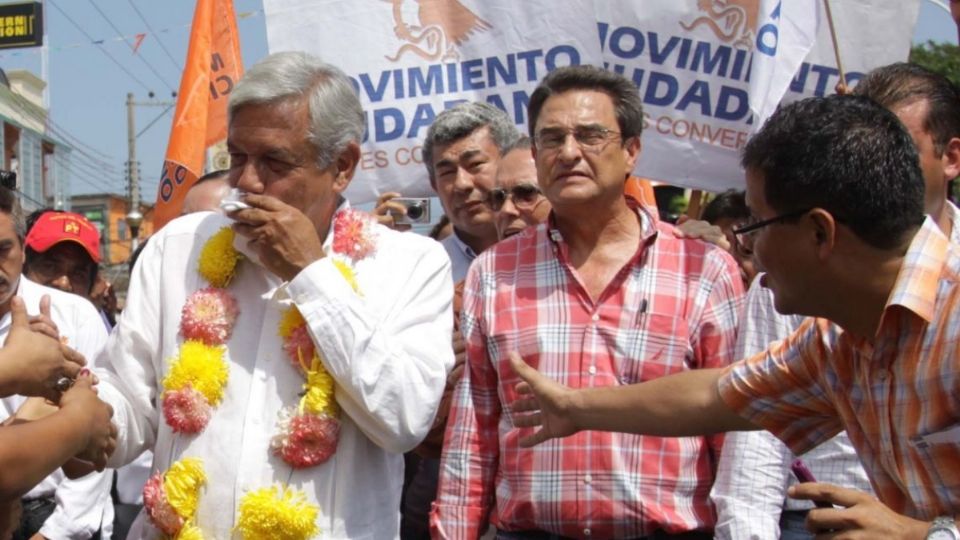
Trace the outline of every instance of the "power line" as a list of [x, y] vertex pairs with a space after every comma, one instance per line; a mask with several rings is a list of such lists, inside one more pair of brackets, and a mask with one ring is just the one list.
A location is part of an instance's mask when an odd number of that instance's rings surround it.
[[164, 116], [173, 108], [175, 104], [171, 104], [166, 107], [160, 114], [151, 121], [142, 129], [135, 136], [135, 138], [138, 138]]
[[[164, 77], [159, 74], [152, 64], [150, 64], [144, 56], [140, 54], [136, 54], [136, 50], [133, 45], [124, 40], [134, 53], [134, 56], [138, 57], [159, 80], [164, 84], [173, 92], [176, 90], [168, 83]], [[114, 31], [119, 35], [123, 34], [120, 30], [104, 12], [99, 7], [93, 0], [88, 0], [89, 2]]]
[[[88, 156], [90, 160], [107, 169], [116, 172], [114, 165], [104, 160], [109, 160], [113, 158], [86, 144], [81, 140], [51, 120], [49, 114], [45, 116], [36, 111], [31, 103], [25, 98], [16, 93], [11, 93], [14, 99], [12, 103], [19, 111], [45, 125], [54, 136], [67, 140], [76, 141], [69, 143], [74, 145], [76, 151]], [[99, 158], [85, 153], [80, 147], [84, 147], [103, 157]]]
[[150, 24], [133, 2], [132, 0], [128, 0], [128, 2], [144, 24], [152, 36], [155, 36], [157, 43], [179, 72], [183, 71], [182, 67], [175, 59], [160, 39], [158, 34], [152, 28]]
[[148, 86], [135, 76], [108, 52], [102, 45], [102, 41], [100, 42], [95, 41], [89, 34], [52, 0], [46, 0], [59, 12], [79, 31], [88, 39], [98, 45], [98, 49], [100, 50], [123, 71], [132, 79], [145, 89], [146, 91], [150, 92], [151, 90]]

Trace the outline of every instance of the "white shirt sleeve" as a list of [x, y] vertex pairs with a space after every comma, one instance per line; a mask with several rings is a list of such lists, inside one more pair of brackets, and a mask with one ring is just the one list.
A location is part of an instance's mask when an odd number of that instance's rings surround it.
[[[357, 272], [360, 294], [355, 292], [328, 258], [315, 262], [305, 269], [289, 283], [288, 292], [304, 317], [327, 368], [336, 381], [336, 398], [343, 410], [367, 437], [386, 451], [401, 453], [413, 449], [428, 433], [444, 387], [446, 374], [453, 364], [452, 336], [452, 284], [449, 258], [438, 244], [388, 231], [392, 238], [381, 239], [377, 261], [360, 261]], [[378, 289], [390, 294], [377, 294]]]
[[125, 306], [105, 346], [97, 359], [100, 379], [99, 397], [113, 407], [114, 415], [113, 420], [118, 429], [117, 448], [108, 460], [108, 466], [115, 468], [131, 462], [144, 451], [153, 447], [160, 413], [154, 406], [157, 394], [157, 368], [160, 360], [162, 323], [159, 310], [161, 305], [161, 265], [163, 254], [163, 242], [152, 239], [145, 248], [132, 273]]
[[[46, 538], [55, 539], [86, 540], [103, 527], [103, 533], [108, 534], [112, 531], [113, 510], [110, 492], [114, 472], [110, 470], [92, 473], [81, 478], [71, 480], [60, 471], [55, 471], [50, 478], [57, 480], [54, 496], [56, 505], [53, 513], [44, 523], [39, 532]], [[58, 325], [61, 335], [67, 338], [67, 344], [83, 355], [89, 365], [95, 368], [94, 359], [107, 341], [107, 331], [94, 306], [84, 299], [63, 293], [39, 288], [36, 284], [32, 284], [39, 296], [50, 293], [52, 317]], [[29, 300], [32, 305], [34, 300], [39, 303], [39, 298]]]
[[[760, 540], [776, 539], [780, 536], [779, 522], [790, 480], [789, 466], [794, 456], [778, 439], [766, 431], [728, 433], [719, 459], [716, 479], [710, 495], [718, 513], [715, 538], [723, 540], [755, 539]], [[759, 275], [748, 290], [736, 350], [736, 359], [746, 358], [767, 349], [770, 343], [787, 337], [803, 321], [802, 317], [780, 315], [775, 309], [772, 293], [760, 285]]]

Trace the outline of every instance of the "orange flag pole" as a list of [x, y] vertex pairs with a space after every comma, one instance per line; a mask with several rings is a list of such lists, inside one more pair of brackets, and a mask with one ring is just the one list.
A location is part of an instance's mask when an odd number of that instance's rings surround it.
[[227, 137], [227, 101], [230, 93], [243, 72], [233, 0], [198, 0], [196, 4], [185, 68], [180, 83], [176, 108], [156, 200], [154, 215], [154, 229], [158, 230], [168, 221], [180, 215], [183, 199], [187, 191], [202, 174], [206, 150], [211, 145]]

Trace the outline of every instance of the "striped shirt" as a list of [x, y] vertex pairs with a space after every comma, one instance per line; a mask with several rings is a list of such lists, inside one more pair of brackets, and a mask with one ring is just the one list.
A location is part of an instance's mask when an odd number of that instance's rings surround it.
[[712, 528], [715, 516], [708, 496], [714, 473], [714, 450], [719, 450], [719, 439], [647, 437], [627, 434], [588, 431], [526, 449], [520, 448], [518, 439], [529, 431], [515, 428], [509, 411], [501, 406], [516, 399], [514, 387], [519, 380], [509, 367], [507, 353], [517, 351], [525, 361], [545, 375], [571, 387], [580, 388], [632, 384], [691, 369], [724, 366], [732, 361], [743, 288], [736, 264], [727, 253], [701, 241], [677, 238], [673, 228], [644, 210], [637, 210], [642, 226], [636, 252], [596, 301], [592, 300], [568, 259], [568, 248], [553, 222], [530, 228], [479, 255], [468, 274], [462, 317], [463, 332], [467, 343], [468, 368], [456, 389], [443, 451], [440, 485], [431, 520], [436, 536], [461, 539], [476, 538], [488, 515], [498, 529], [517, 531], [536, 529], [571, 537], [622, 538], [644, 536], [658, 529], [674, 532]]
[[925, 521], [939, 515], [960, 513], [960, 320], [959, 253], [928, 217], [911, 243], [873, 339], [856, 337], [823, 319], [807, 319], [791, 337], [769, 350], [729, 368], [719, 383], [721, 395], [730, 408], [781, 438], [795, 453], [802, 453], [845, 429], [871, 477], [877, 497], [893, 510]]

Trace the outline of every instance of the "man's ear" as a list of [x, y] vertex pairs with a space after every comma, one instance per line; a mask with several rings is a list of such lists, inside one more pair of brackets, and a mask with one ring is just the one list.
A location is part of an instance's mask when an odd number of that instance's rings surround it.
[[639, 136], [633, 136], [624, 143], [624, 149], [627, 159], [627, 163], [629, 167], [628, 176], [634, 170], [636, 163], [639, 158], [642, 148], [642, 144]]
[[943, 150], [941, 158], [942, 165], [944, 172], [944, 178], [948, 181], [955, 179], [960, 176], [960, 137], [953, 137], [948, 141]]
[[351, 141], [343, 151], [338, 156], [335, 161], [336, 169], [333, 184], [334, 191], [341, 194], [348, 186], [354, 174], [360, 159], [361, 153], [359, 144], [355, 141]]
[[815, 248], [817, 255], [820, 260], [825, 260], [833, 253], [837, 238], [837, 222], [833, 216], [827, 211], [820, 208], [815, 208], [807, 214], [806, 220], [812, 232], [815, 244]]

